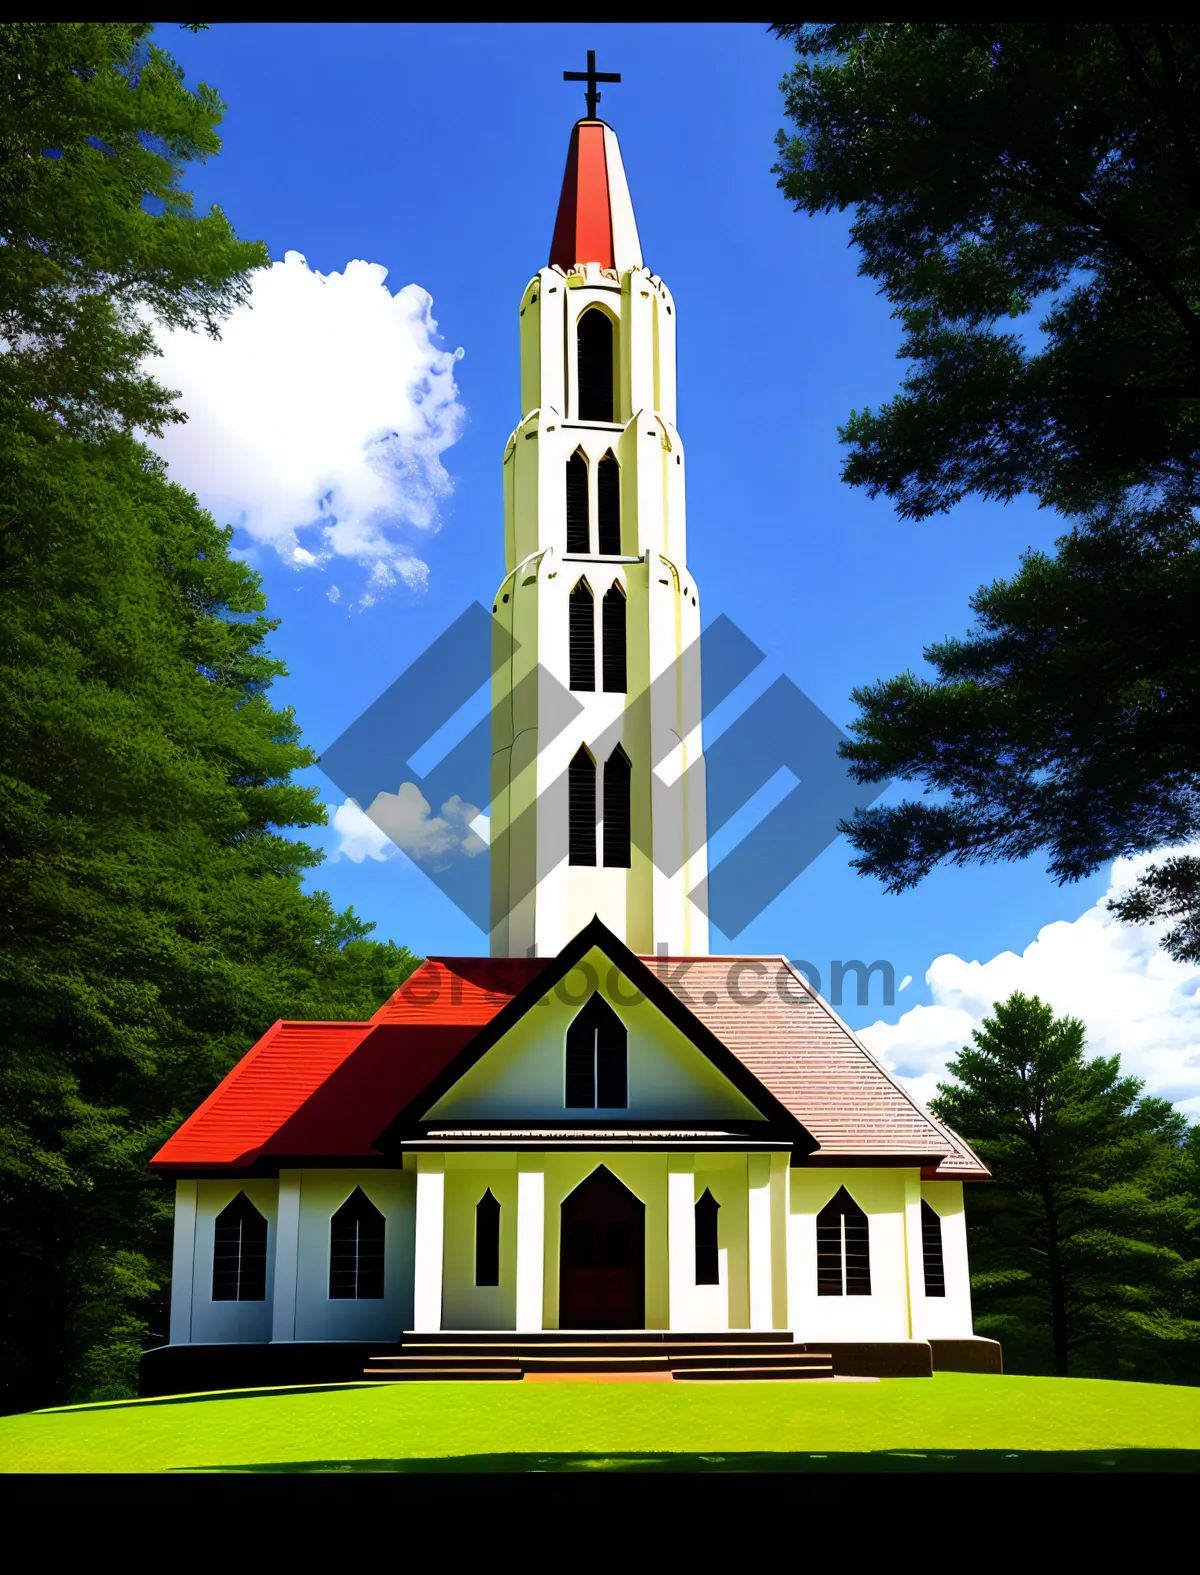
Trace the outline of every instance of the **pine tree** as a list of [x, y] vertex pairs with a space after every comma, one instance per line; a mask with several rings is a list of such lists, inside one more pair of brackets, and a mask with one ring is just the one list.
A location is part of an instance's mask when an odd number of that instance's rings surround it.
[[257, 576], [228, 552], [230, 538], [124, 429], [173, 418], [168, 397], [144, 371], [145, 313], [214, 328], [265, 253], [234, 238], [220, 215], [194, 219], [177, 181], [185, 160], [215, 151], [220, 103], [208, 88], [191, 95], [143, 25], [49, 24], [0, 28], [6, 118], [0, 128], [0, 282], [11, 354], [0, 358], [0, 795], [0, 1342], [6, 1407], [133, 1393], [139, 1349], [164, 1336], [171, 1195], [146, 1169], [151, 1153], [277, 1017], [366, 1017], [416, 962], [404, 948], [370, 942], [370, 926], [302, 885], [321, 855], [289, 832], [323, 823], [324, 809], [291, 775], [314, 760], [290, 711], [272, 707], [268, 691], [283, 667], [265, 649], [272, 629]]
[[1119, 1057], [1085, 1059], [1085, 1028], [1077, 1018], [1056, 1018], [1050, 1006], [1017, 992], [998, 1006], [948, 1068], [957, 1082], [942, 1085], [933, 1111], [968, 1137], [994, 1173], [992, 1183], [968, 1191], [968, 1221], [978, 1332], [1003, 1340], [1009, 1370], [1194, 1382], [1200, 1375], [1200, 1330], [1195, 1293], [1200, 1254], [1200, 1201], [1195, 1190], [1196, 1144], [1183, 1117], [1165, 1100], [1142, 1097], [1139, 1080], [1120, 1074]]

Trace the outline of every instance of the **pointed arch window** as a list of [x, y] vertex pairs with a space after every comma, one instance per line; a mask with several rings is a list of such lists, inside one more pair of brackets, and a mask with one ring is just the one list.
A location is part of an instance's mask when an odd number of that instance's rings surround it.
[[627, 602], [622, 587], [615, 582], [602, 599], [602, 683], [604, 692], [627, 693]]
[[585, 579], [581, 579], [571, 592], [569, 602], [569, 688], [574, 691], [595, 691], [595, 610], [592, 590]]
[[569, 864], [573, 866], [594, 866], [596, 862], [596, 770], [594, 760], [587, 748], [581, 745], [570, 763], [568, 775], [568, 809], [569, 817], [568, 840]]
[[631, 761], [619, 743], [606, 761], [604, 771], [603, 840], [603, 862], [606, 867], [630, 868], [631, 863], [631, 820], [630, 807], [631, 785]]
[[268, 1222], [242, 1191], [215, 1217], [212, 1294], [212, 1301], [265, 1301]]
[[871, 1295], [868, 1218], [843, 1186], [817, 1216], [817, 1270], [819, 1295]]
[[924, 1284], [925, 1297], [945, 1297], [945, 1282], [941, 1217], [924, 1198], [921, 1203], [921, 1214]]
[[590, 550], [590, 533], [588, 467], [586, 459], [580, 450], [575, 452], [566, 463], [566, 502], [567, 552], [588, 554]]
[[568, 1109], [627, 1109], [627, 1034], [624, 1024], [601, 995], [593, 993], [567, 1029], [566, 1043], [564, 1104]]
[[621, 549], [620, 482], [619, 463], [610, 449], [599, 462], [597, 473], [597, 502], [598, 552], [603, 555], [620, 555]]
[[384, 1291], [385, 1218], [359, 1186], [331, 1218], [329, 1295], [331, 1299], [382, 1299]]
[[601, 309], [593, 307], [584, 311], [577, 323], [578, 369], [578, 415], [580, 420], [610, 422], [614, 420], [614, 382], [613, 378], [614, 340], [612, 319]]
[[695, 1205], [695, 1245], [696, 1285], [718, 1285], [719, 1280], [718, 1216], [720, 1207], [710, 1192], [707, 1188]]
[[500, 1238], [500, 1204], [489, 1187], [476, 1205], [475, 1218], [475, 1285], [480, 1286], [499, 1286]]

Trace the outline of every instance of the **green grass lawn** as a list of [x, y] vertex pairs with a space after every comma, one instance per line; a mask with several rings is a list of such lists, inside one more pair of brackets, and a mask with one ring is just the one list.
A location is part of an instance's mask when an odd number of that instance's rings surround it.
[[0, 1418], [0, 1472], [167, 1472], [215, 1470], [538, 1470], [608, 1468], [846, 1470], [1200, 1469], [1200, 1389], [1086, 1380], [941, 1374], [932, 1378], [844, 1384], [450, 1383], [342, 1386], [223, 1394], [68, 1408]]

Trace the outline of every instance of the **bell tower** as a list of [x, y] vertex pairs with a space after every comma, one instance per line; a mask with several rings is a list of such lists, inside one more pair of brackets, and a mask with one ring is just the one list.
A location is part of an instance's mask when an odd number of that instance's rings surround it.
[[637, 953], [703, 954], [709, 949], [707, 915], [690, 897], [706, 876], [705, 788], [701, 738], [698, 590], [686, 558], [684, 455], [676, 421], [675, 305], [667, 286], [643, 264], [637, 226], [616, 135], [604, 121], [587, 117], [573, 127], [548, 264], [529, 281], [519, 307], [522, 418], [503, 451], [505, 576], [496, 594], [492, 724], [491, 951], [496, 956], [553, 956], [596, 914]]

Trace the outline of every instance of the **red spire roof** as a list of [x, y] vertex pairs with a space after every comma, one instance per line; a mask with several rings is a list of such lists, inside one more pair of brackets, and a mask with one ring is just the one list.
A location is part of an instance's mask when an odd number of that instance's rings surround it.
[[640, 244], [616, 134], [602, 121], [584, 120], [573, 126], [549, 261], [565, 271], [578, 264], [591, 262], [620, 272], [642, 266]]

